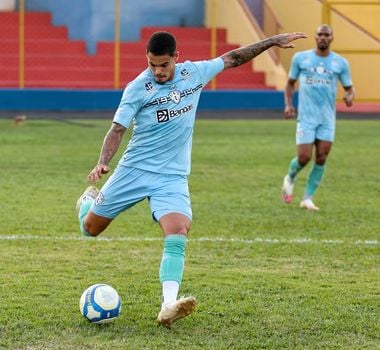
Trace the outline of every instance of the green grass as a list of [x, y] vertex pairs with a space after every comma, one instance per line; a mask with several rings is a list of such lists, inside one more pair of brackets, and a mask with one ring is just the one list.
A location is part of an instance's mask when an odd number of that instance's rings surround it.
[[[195, 314], [174, 324], [170, 331], [155, 324], [161, 296], [158, 274], [162, 245], [160, 228], [151, 220], [148, 204], [144, 202], [123, 214], [97, 239], [81, 238], [74, 203], [87, 184], [86, 175], [97, 161], [99, 149], [111, 121], [91, 120], [68, 123], [47, 120], [29, 121], [15, 128], [9, 120], [0, 120], [0, 153], [1, 157], [0, 196], [1, 219], [0, 240], [0, 297], [2, 308], [0, 315], [0, 349], [320, 349], [374, 349], [380, 347], [380, 327], [379, 236], [380, 200], [379, 173], [380, 121], [338, 121], [336, 142], [329, 157], [326, 175], [314, 201], [322, 210], [317, 213], [298, 209], [309, 167], [301, 173], [296, 186], [294, 203], [285, 206], [280, 200], [279, 193], [288, 164], [295, 151], [293, 121], [231, 121], [201, 120], [197, 122], [193, 147], [193, 167], [190, 182], [194, 219], [187, 251], [186, 269], [180, 295], [195, 295], [200, 303]], [[123, 301], [122, 314], [112, 325], [90, 325], [80, 314], [78, 306], [80, 295], [89, 285], [102, 282], [110, 284], [117, 289]]]

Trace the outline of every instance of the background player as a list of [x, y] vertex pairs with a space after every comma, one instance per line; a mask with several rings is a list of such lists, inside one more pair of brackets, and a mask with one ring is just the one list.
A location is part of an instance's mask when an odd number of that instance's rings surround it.
[[354, 91], [352, 84], [348, 61], [334, 52], [330, 51], [330, 45], [333, 40], [333, 31], [328, 25], [323, 24], [317, 28], [315, 37], [316, 49], [296, 53], [292, 60], [288, 81], [285, 91], [285, 118], [290, 118], [296, 115], [295, 109], [292, 103], [296, 80], [299, 79], [298, 113], [296, 139], [297, 151], [297, 157], [291, 160], [288, 172], [283, 181], [282, 198], [284, 202], [291, 203], [293, 196], [294, 183], [297, 175], [312, 157], [314, 147], [315, 149], [315, 162], [309, 174], [304, 195], [299, 207], [311, 210], [320, 210], [313, 202], [312, 199], [322, 179], [325, 169], [325, 163], [334, 141], [336, 117], [335, 109], [337, 88], [337, 81], [340, 81], [345, 91], [344, 100], [347, 107], [351, 107], [354, 97]]
[[249, 61], [272, 46], [284, 48], [293, 47], [292, 41], [307, 36], [303, 33], [280, 34], [226, 53], [217, 58], [205, 61], [177, 63], [179, 57], [174, 36], [167, 32], [156, 32], [148, 41], [146, 53], [148, 68], [126, 87], [110, 128], [105, 137], [98, 163], [88, 175], [88, 180], [93, 184], [110, 171], [109, 164], [119, 147], [123, 135], [133, 121], [133, 131], [131, 139], [113, 174], [106, 182], [100, 192], [94, 187], [89, 187], [79, 199], [77, 205], [81, 231], [86, 235], [97, 236], [109, 225], [116, 216], [146, 198], [149, 200], [152, 217], [159, 223], [164, 235], [164, 246], [159, 275], [162, 283], [163, 301], [161, 310], [158, 316], [158, 322], [165, 326], [170, 326], [172, 322], [191, 313], [195, 309], [196, 301], [193, 297], [177, 299], [183, 273], [186, 242], [191, 223], [192, 215], [187, 177], [190, 172], [192, 137], [197, 106], [202, 88], [216, 75], [225, 69], [236, 67]]

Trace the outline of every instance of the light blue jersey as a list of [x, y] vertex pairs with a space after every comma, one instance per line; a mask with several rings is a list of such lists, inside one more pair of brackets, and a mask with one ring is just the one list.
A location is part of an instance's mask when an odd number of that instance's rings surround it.
[[191, 166], [191, 159], [192, 137], [197, 106], [202, 88], [216, 75], [224, 69], [224, 62], [220, 57], [212, 60], [195, 62], [188, 61], [176, 64], [174, 78], [162, 84], [156, 82], [150, 69], [148, 68], [126, 87], [113, 121], [127, 128], [133, 123], [133, 131], [131, 139], [118, 165], [140, 169], [155, 173], [168, 174], [189, 175]]
[[192, 216], [191, 204], [188, 186], [187, 176], [190, 172], [192, 137], [197, 106], [202, 88], [217, 74], [224, 69], [224, 61], [220, 58], [207, 61], [193, 62], [187, 61], [176, 65], [173, 80], [160, 84], [156, 82], [149, 68], [144, 71], [133, 81], [127, 85], [113, 121], [127, 128], [133, 123], [133, 131], [131, 139], [114, 173], [109, 177], [91, 208], [96, 215], [113, 219], [121, 212], [130, 208], [140, 201], [148, 198], [153, 218], [158, 221], [165, 215], [171, 213], [180, 213], [186, 216], [191, 220]]
[[327, 57], [318, 56], [313, 49], [296, 53], [293, 58], [289, 74], [289, 78], [295, 80], [299, 80], [298, 113], [298, 121], [315, 125], [319, 124], [330, 125], [333, 129], [335, 126], [335, 109], [338, 79], [344, 87], [352, 86], [349, 65], [346, 59], [332, 51]]

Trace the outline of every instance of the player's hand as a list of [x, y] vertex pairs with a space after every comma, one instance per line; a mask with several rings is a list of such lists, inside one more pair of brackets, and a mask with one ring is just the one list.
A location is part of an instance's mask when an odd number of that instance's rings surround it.
[[94, 167], [94, 169], [89, 173], [88, 177], [88, 181], [91, 183], [96, 183], [101, 178], [103, 174], [107, 174], [109, 172], [110, 168], [106, 165], [102, 164], [99, 164]]
[[295, 106], [286, 106], [284, 112], [285, 119], [289, 119], [296, 116], [296, 111], [294, 107]]
[[303, 38], [307, 38], [307, 35], [303, 32], [292, 32], [294, 33], [289, 33], [279, 34], [273, 37], [276, 46], [278, 46], [281, 48], [293, 48], [296, 46], [290, 42], [297, 40]]
[[346, 93], [343, 99], [347, 107], [351, 107], [353, 103], [353, 94], [349, 93]]

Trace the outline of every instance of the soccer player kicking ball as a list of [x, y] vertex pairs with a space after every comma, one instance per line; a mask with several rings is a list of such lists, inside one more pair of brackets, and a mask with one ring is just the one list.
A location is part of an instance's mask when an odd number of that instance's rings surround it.
[[295, 53], [291, 65], [288, 82], [285, 91], [285, 118], [293, 118], [296, 113], [292, 101], [296, 81], [299, 77], [299, 93], [297, 129], [296, 133], [297, 157], [291, 160], [288, 172], [284, 179], [281, 195], [284, 202], [288, 203], [292, 202], [294, 185], [297, 174], [305, 167], [312, 157], [313, 149], [315, 147], [315, 161], [309, 174], [303, 199], [299, 207], [315, 211], [320, 209], [313, 203], [312, 199], [322, 179], [325, 169], [325, 163], [334, 141], [336, 116], [335, 105], [337, 89], [337, 81], [340, 81], [345, 91], [344, 101], [347, 107], [351, 107], [354, 97], [354, 90], [352, 84], [349, 65], [346, 59], [330, 50], [330, 45], [333, 39], [332, 29], [327, 25], [320, 25], [317, 29], [315, 37], [316, 49]]
[[159, 273], [162, 284], [163, 302], [157, 320], [161, 325], [170, 327], [173, 321], [191, 314], [196, 306], [196, 299], [192, 297], [177, 299], [184, 268], [185, 250], [192, 218], [192, 213], [187, 178], [190, 172], [190, 163], [193, 131], [196, 111], [201, 91], [211, 79], [224, 70], [244, 64], [271, 47], [293, 48], [293, 41], [307, 36], [303, 33], [280, 34], [226, 53], [217, 58], [204, 61], [177, 63], [179, 58], [175, 37], [167, 32], [157, 32], [152, 35], [147, 44], [146, 55], [148, 67], [134, 80], [127, 85], [111, 126], [104, 139], [98, 163], [88, 175], [89, 183], [96, 183], [102, 176], [110, 171], [109, 164], [118, 149], [125, 130], [133, 125], [133, 131], [130, 141], [115, 170], [99, 192], [95, 186], [88, 187], [77, 202], [78, 213], [81, 231], [88, 236], [96, 236], [106, 229], [115, 217], [144, 199], [148, 199], [153, 219], [159, 223], [164, 235], [164, 247]]

